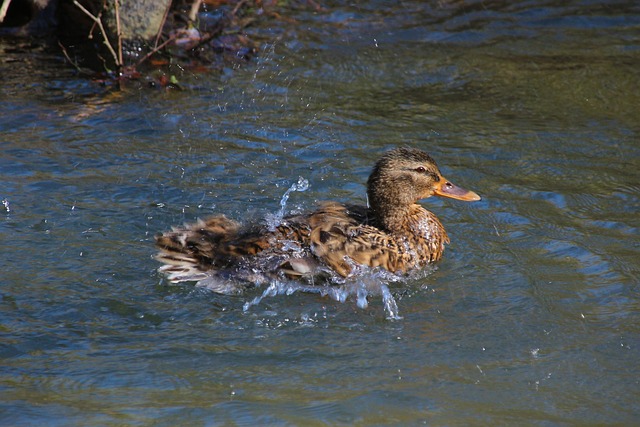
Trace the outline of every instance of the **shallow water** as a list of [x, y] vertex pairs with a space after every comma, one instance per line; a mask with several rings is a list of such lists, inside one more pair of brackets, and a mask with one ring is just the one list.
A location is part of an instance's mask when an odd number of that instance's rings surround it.
[[[0, 289], [0, 425], [477, 425], [636, 424], [640, 419], [640, 244], [638, 239], [640, 198], [640, 10], [634, 2], [447, 2], [369, 3], [365, 5], [329, 4], [326, 12], [297, 11], [295, 24], [282, 24], [254, 62], [218, 73], [178, 73], [186, 92], [168, 92], [130, 87], [119, 93], [77, 76], [56, 55], [0, 39], [0, 96], [2, 285]], [[240, 296], [220, 296], [187, 284], [168, 287], [155, 272], [153, 234], [218, 211], [237, 219], [258, 219], [279, 213], [281, 197], [301, 176], [310, 183], [306, 191], [289, 193], [287, 210], [311, 209], [317, 200], [364, 201], [364, 184], [372, 164], [382, 151], [398, 145], [412, 145], [431, 152], [447, 178], [484, 196], [477, 204], [430, 198], [423, 203], [444, 222], [452, 241], [436, 270], [389, 286], [402, 320], [388, 320], [380, 296], [369, 298], [368, 307], [359, 309], [355, 295], [342, 303], [327, 296], [301, 292], [267, 297], [243, 311], [245, 304], [262, 295], [264, 287]]]

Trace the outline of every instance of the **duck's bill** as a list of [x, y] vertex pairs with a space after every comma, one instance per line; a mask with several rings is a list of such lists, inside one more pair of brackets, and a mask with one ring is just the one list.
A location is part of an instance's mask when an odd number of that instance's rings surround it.
[[439, 185], [435, 187], [434, 194], [439, 196], [451, 198], [464, 201], [478, 201], [482, 199], [479, 195], [472, 191], [459, 187], [445, 179], [441, 179]]

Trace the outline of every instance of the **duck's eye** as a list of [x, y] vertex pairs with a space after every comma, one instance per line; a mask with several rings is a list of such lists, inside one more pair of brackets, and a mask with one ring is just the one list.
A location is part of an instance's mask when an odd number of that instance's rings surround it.
[[426, 171], [426, 169], [422, 166], [420, 166], [415, 169], [415, 171], [418, 173], [425, 173]]

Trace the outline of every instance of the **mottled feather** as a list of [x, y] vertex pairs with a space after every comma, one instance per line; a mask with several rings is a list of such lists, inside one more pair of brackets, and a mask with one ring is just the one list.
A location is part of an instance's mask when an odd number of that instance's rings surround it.
[[312, 275], [327, 268], [344, 277], [350, 275], [356, 265], [383, 268], [394, 273], [405, 273], [440, 259], [449, 240], [446, 231], [435, 215], [417, 204], [418, 200], [435, 194], [470, 201], [480, 199], [476, 194], [459, 188], [444, 179], [432, 158], [420, 150], [401, 148], [386, 153], [376, 164], [368, 181], [368, 196], [371, 207], [345, 205], [332, 202], [323, 203], [314, 212], [286, 217], [273, 231], [263, 225], [244, 227], [222, 215], [180, 227], [156, 237], [156, 243], [160, 250], [156, 258], [164, 264], [160, 269], [172, 281], [203, 280], [218, 270], [232, 268], [253, 270], [267, 267], [266, 274], [275, 274], [280, 271], [291, 277]]

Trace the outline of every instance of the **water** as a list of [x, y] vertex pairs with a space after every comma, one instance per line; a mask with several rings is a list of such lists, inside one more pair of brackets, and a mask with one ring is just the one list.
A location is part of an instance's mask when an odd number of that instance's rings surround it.
[[398, 282], [401, 278], [385, 271], [365, 269], [361, 271], [354, 270], [352, 277], [344, 279], [337, 277], [331, 278], [331, 285], [310, 283], [306, 284], [294, 281], [283, 281], [276, 279], [269, 282], [262, 294], [245, 303], [243, 308], [245, 312], [262, 302], [264, 298], [282, 295], [291, 295], [297, 292], [311, 293], [326, 296], [337, 302], [345, 303], [349, 298], [354, 298], [359, 309], [366, 309], [369, 305], [369, 298], [380, 297], [388, 320], [402, 320], [398, 313], [398, 305], [388, 287], [388, 282]]
[[268, 229], [271, 231], [275, 231], [277, 227], [281, 224], [283, 219], [287, 212], [287, 202], [290, 196], [290, 193], [297, 191], [302, 192], [307, 190], [309, 186], [308, 181], [302, 177], [299, 177], [297, 182], [291, 185], [288, 190], [286, 190], [280, 201], [280, 209], [274, 214], [267, 214], [266, 220], [267, 220]]
[[[0, 100], [2, 277], [0, 281], [0, 425], [476, 425], [637, 424], [640, 417], [640, 340], [639, 149], [640, 12], [634, 2], [404, 2], [400, 5], [371, 2], [364, 5], [331, 4], [326, 12], [296, 11], [296, 24], [280, 23], [254, 63], [216, 73], [176, 73], [186, 92], [157, 91], [130, 85], [122, 93], [80, 78], [55, 55], [7, 40], [0, 41]], [[399, 282], [379, 280], [380, 295], [358, 296], [358, 286], [328, 294], [301, 292], [287, 284], [267, 295], [265, 286], [242, 295], [220, 296], [188, 284], [167, 286], [155, 270], [153, 234], [216, 212], [241, 220], [260, 220], [280, 212], [282, 195], [301, 176], [310, 182], [306, 192], [290, 191], [286, 211], [310, 210], [319, 199], [365, 203], [364, 183], [378, 154], [396, 145], [412, 145], [429, 150], [450, 180], [479, 193], [484, 200], [471, 204], [432, 198], [423, 203], [443, 221], [452, 241], [437, 268]]]

